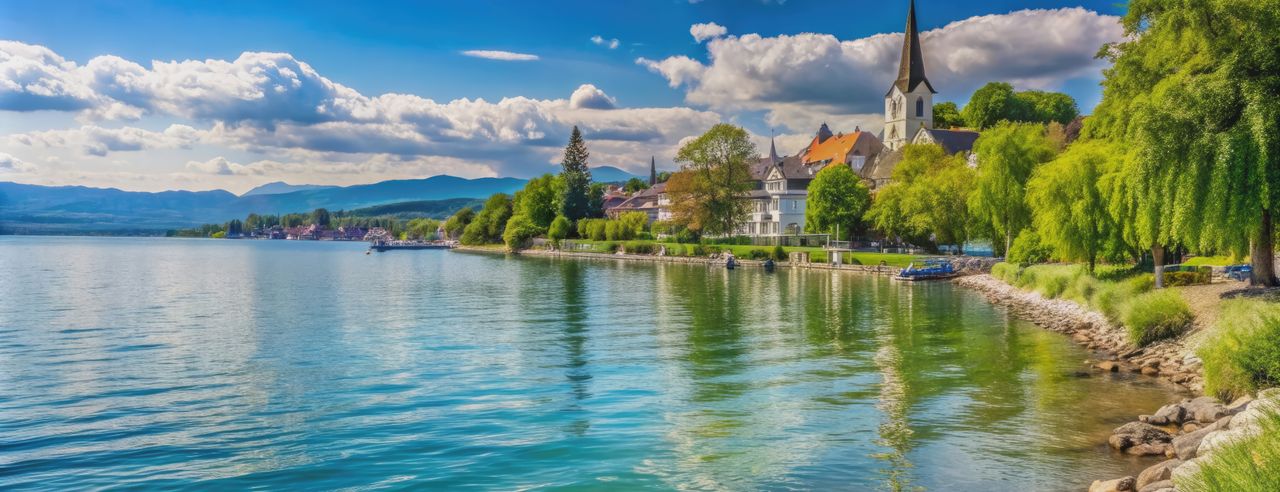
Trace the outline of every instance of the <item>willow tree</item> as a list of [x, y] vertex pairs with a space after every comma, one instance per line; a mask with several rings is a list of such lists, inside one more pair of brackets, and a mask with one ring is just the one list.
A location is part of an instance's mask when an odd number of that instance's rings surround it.
[[1119, 164], [1120, 159], [1106, 142], [1095, 141], [1079, 143], [1054, 160], [1036, 169], [1027, 187], [1027, 200], [1032, 206], [1034, 227], [1042, 242], [1050, 246], [1055, 256], [1062, 259], [1085, 262], [1089, 273], [1092, 273], [1100, 256], [1123, 249], [1117, 225], [1109, 209], [1107, 182], [1103, 177], [1109, 175]]
[[961, 248], [969, 239], [969, 211], [966, 200], [973, 190], [974, 175], [962, 156], [947, 154], [941, 146], [932, 144], [911, 144], [903, 147], [903, 158], [894, 168], [891, 182], [877, 191], [872, 204], [865, 217], [868, 223], [879, 232], [936, 251], [938, 245], [955, 245]]
[[1160, 271], [1166, 246], [1182, 245], [1201, 251], [1250, 252], [1255, 284], [1275, 286], [1273, 217], [1280, 202], [1280, 49], [1280, 0], [1200, 0], [1194, 1], [1132, 0], [1123, 22], [1128, 41], [1104, 47], [1103, 54], [1115, 64], [1105, 72], [1104, 97], [1087, 129], [1087, 134], [1126, 144], [1124, 171], [1128, 182], [1116, 198], [1122, 202], [1114, 207], [1127, 212], [1129, 235], [1144, 247], [1149, 247]]
[[1003, 123], [983, 133], [973, 147], [978, 160], [976, 187], [969, 199], [969, 208], [978, 223], [978, 230], [990, 231], [992, 244], [997, 247], [1003, 241], [1003, 251], [1007, 252], [1014, 238], [1032, 222], [1032, 212], [1027, 200], [1026, 186], [1037, 166], [1052, 159], [1055, 154], [1055, 145], [1046, 137], [1044, 126], [1039, 124], [1027, 124]]

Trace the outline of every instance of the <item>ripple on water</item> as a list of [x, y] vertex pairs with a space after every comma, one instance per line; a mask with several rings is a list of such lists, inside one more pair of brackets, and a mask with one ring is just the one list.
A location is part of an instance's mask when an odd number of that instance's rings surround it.
[[[442, 252], [366, 255], [357, 244], [69, 238], [7, 238], [0, 242], [0, 277], [27, 287], [0, 297], [0, 488], [292, 489], [406, 488], [515, 490], [526, 488], [800, 490], [906, 487], [958, 490], [1081, 488], [1080, 468], [1099, 476], [1132, 474], [1145, 463], [1112, 460], [1096, 439], [1116, 421], [1176, 397], [1168, 389], [1137, 380], [1063, 377], [1081, 368], [1085, 354], [1060, 336], [1038, 330], [949, 285], [904, 286], [876, 278], [785, 270], [770, 274], [689, 266], [522, 258]], [[1088, 407], [1083, 401], [1127, 401], [1129, 406]]]

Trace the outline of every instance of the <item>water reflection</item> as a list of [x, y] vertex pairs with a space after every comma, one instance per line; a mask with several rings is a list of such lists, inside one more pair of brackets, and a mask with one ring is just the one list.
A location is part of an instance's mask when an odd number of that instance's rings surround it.
[[441, 252], [365, 256], [353, 245], [268, 242], [0, 238], [0, 293], [0, 436], [0, 488], [375, 488], [389, 486], [448, 489], [927, 489], [960, 490], [1082, 488], [1078, 468], [1116, 476], [1132, 474], [1145, 463], [1114, 460], [1100, 444], [1119, 421], [1178, 397], [1164, 388], [1107, 376], [1075, 378], [1085, 354], [1058, 335], [1039, 330], [948, 284], [908, 285], [872, 277], [783, 268], [774, 274], [703, 266], [559, 260]]

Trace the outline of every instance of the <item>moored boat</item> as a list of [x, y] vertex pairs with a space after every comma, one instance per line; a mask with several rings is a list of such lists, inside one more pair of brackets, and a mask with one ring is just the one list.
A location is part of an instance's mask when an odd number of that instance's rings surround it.
[[914, 262], [893, 277], [895, 280], [912, 281], [941, 280], [954, 278], [959, 275], [949, 261], [942, 259], [932, 259], [930, 260], [924, 260], [922, 266], [917, 267]]

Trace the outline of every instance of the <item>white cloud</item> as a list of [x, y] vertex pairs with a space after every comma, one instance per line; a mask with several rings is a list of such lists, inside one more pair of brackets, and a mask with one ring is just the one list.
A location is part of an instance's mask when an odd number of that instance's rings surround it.
[[690, 32], [696, 42], [700, 43], [707, 40], [717, 38], [727, 34], [727, 28], [710, 21], [709, 23], [702, 23], [691, 25]]
[[5, 172], [9, 171], [16, 172], [29, 172], [34, 171], [34, 166], [33, 166], [18, 158], [10, 154], [6, 153], [0, 152], [0, 172]]
[[[234, 60], [152, 62], [150, 68], [115, 56], [101, 56], [77, 66], [40, 47], [11, 43], [0, 47], [10, 59], [26, 57], [20, 65], [56, 64], [38, 72], [82, 82], [74, 99], [84, 104], [63, 108], [93, 119], [152, 117], [175, 117], [205, 124], [203, 131], [183, 124], [159, 132], [136, 128], [106, 128], [94, 124], [76, 128], [11, 135], [0, 144], [63, 148], [79, 148], [85, 155], [102, 156], [112, 152], [157, 149], [187, 149], [198, 143], [268, 156], [297, 150], [358, 155], [384, 154], [399, 157], [384, 164], [390, 166], [416, 159], [462, 159], [503, 175], [526, 176], [542, 172], [542, 163], [553, 162], [575, 124], [584, 130], [593, 149], [610, 149], [594, 154], [593, 164], [626, 165], [654, 153], [669, 152], [672, 144], [687, 135], [699, 133], [722, 119], [718, 113], [680, 108], [617, 108], [615, 99], [591, 84], [585, 84], [563, 99], [504, 98], [493, 103], [480, 98], [440, 102], [410, 94], [389, 93], [370, 97], [326, 78], [305, 63], [283, 53], [244, 53]], [[29, 76], [25, 86], [53, 86], [57, 82]], [[207, 155], [194, 160], [197, 168], [223, 170], [207, 162]]]
[[189, 148], [203, 139], [206, 134], [188, 125], [174, 124], [159, 133], [135, 127], [105, 128], [93, 124], [71, 129], [39, 131], [11, 135], [6, 139], [14, 145], [48, 148], [79, 148], [85, 155], [104, 156], [110, 152], [158, 149]]
[[[712, 38], [707, 44], [707, 64], [682, 55], [659, 60], [639, 59], [635, 62], [664, 77], [671, 86], [684, 88], [687, 102], [720, 111], [761, 110], [772, 111], [771, 120], [782, 122], [794, 130], [812, 130], [806, 125], [783, 118], [784, 113], [799, 114], [797, 108], [817, 114], [852, 115], [879, 113], [883, 107], [883, 95], [896, 75], [903, 34], [882, 34], [844, 42], [831, 35], [806, 33], [768, 37], [752, 34]], [[1057, 89], [1070, 79], [1092, 77], [1100, 79], [1104, 62], [1093, 58], [1101, 44], [1120, 40], [1124, 33], [1116, 18], [1080, 8], [1050, 10], [1027, 10], [965, 19], [922, 34], [928, 76], [942, 99], [964, 99], [982, 84], [995, 80], [1010, 81], [1020, 88]], [[699, 24], [690, 30], [699, 39]]]
[[462, 52], [463, 55], [472, 57], [503, 61], [535, 61], [540, 59], [538, 55], [498, 50], [467, 50]]
[[592, 84], [583, 84], [572, 93], [569, 102], [570, 108], [577, 109], [614, 109], [616, 105], [616, 100]]
[[243, 165], [231, 162], [223, 157], [219, 156], [202, 162], [200, 161], [189, 161], [185, 166], [188, 170], [201, 173], [219, 175], [238, 175], [261, 174]]
[[590, 39], [593, 43], [600, 46], [604, 46], [611, 50], [619, 47], [620, 43], [619, 39], [613, 38], [605, 38], [599, 35], [594, 35]]

